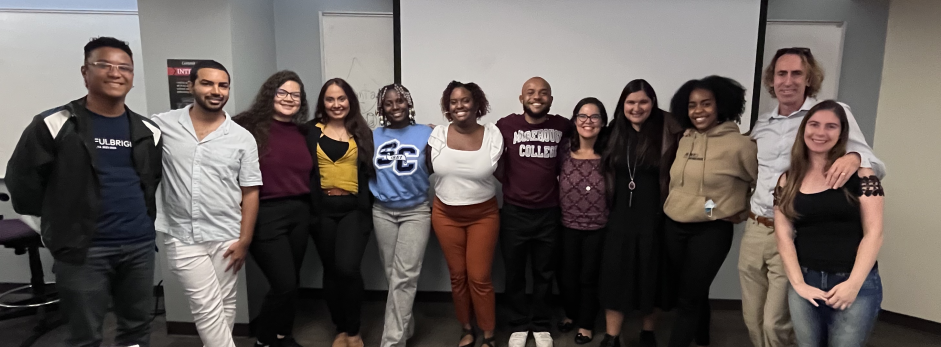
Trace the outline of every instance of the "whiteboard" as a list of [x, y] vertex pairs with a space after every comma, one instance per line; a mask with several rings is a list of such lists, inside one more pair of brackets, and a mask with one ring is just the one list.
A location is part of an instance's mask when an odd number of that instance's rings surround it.
[[[376, 96], [379, 88], [394, 82], [394, 55], [393, 18], [391, 13], [322, 12], [320, 16], [321, 30], [322, 82], [337, 77], [343, 78], [352, 86], [359, 99], [362, 113], [371, 128], [379, 126], [376, 112]], [[318, 89], [311, 93], [319, 93]]]
[[[789, 47], [803, 47], [810, 48], [814, 57], [824, 70], [824, 78], [821, 89], [818, 93], [817, 100], [837, 99], [841, 68], [844, 34], [844, 22], [788, 21], [769, 21], [767, 25], [764, 55], [764, 61], [767, 66], [778, 49]], [[777, 101], [768, 93], [766, 88], [762, 86], [759, 105], [760, 114], [769, 112], [777, 105]]]
[[0, 103], [2, 107], [0, 133], [0, 177], [5, 176], [6, 165], [22, 132], [34, 116], [44, 111], [64, 104], [87, 94], [80, 71], [83, 61], [83, 47], [92, 38], [100, 36], [112, 36], [128, 42], [134, 55], [135, 69], [134, 87], [127, 96], [126, 103], [135, 112], [146, 114], [143, 64], [138, 16], [136, 12], [34, 11], [0, 10], [0, 94]]

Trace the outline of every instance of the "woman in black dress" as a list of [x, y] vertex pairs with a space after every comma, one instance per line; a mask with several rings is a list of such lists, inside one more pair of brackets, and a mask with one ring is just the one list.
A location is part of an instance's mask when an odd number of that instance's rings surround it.
[[656, 346], [653, 330], [656, 322], [655, 308], [667, 310], [672, 307], [672, 298], [667, 281], [665, 254], [662, 250], [663, 202], [668, 193], [670, 168], [676, 153], [676, 146], [683, 130], [670, 115], [659, 108], [655, 92], [648, 82], [641, 78], [628, 83], [622, 91], [610, 126], [612, 130], [607, 149], [602, 159], [607, 175], [608, 198], [611, 202], [599, 284], [601, 306], [605, 309], [606, 334], [600, 346], [607, 347], [620, 346], [619, 336], [625, 313], [637, 310], [644, 316], [640, 340], [641, 346]]

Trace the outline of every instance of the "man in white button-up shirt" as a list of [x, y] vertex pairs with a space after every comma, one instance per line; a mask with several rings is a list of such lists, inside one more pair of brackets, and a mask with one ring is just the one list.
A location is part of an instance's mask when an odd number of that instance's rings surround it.
[[[794, 344], [792, 328], [787, 302], [789, 284], [778, 252], [773, 227], [773, 190], [780, 176], [790, 165], [790, 154], [800, 125], [808, 110], [819, 102], [815, 98], [823, 79], [823, 72], [807, 48], [785, 48], [778, 51], [765, 71], [763, 83], [773, 97], [778, 99], [779, 105], [769, 113], [760, 115], [751, 133], [752, 138], [757, 141], [759, 170], [756, 189], [751, 199], [751, 212], [743, 235], [738, 266], [742, 290], [743, 315], [752, 342], [756, 347], [777, 346], [790, 346]], [[839, 188], [861, 167], [871, 167], [881, 179], [885, 174], [884, 164], [873, 154], [848, 106], [842, 103], [846, 112], [850, 130], [847, 154], [835, 162], [827, 173], [828, 185]]]
[[259, 203], [259, 188], [262, 184], [256, 142], [249, 132], [232, 121], [230, 116], [222, 109], [228, 98], [230, 77], [224, 67], [216, 61], [199, 62], [191, 71], [189, 86], [195, 100], [193, 105], [154, 116], [153, 120], [164, 130], [162, 201], [156, 230], [166, 233], [166, 252], [170, 268], [181, 283], [188, 298], [199, 336], [206, 347], [235, 347], [232, 337], [235, 313], [237, 274], [244, 263], [248, 247], [251, 241]]

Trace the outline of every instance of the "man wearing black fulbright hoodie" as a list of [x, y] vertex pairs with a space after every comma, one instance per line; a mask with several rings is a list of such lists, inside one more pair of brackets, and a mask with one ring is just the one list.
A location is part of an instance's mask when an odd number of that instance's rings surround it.
[[149, 346], [155, 243], [155, 190], [161, 178], [162, 133], [156, 124], [126, 107], [125, 98], [133, 85], [134, 69], [131, 50], [126, 42], [109, 37], [100, 37], [90, 41], [84, 48], [84, 60], [81, 71], [88, 93], [85, 97], [37, 115], [24, 131], [8, 164], [5, 180], [11, 194], [15, 211], [20, 214], [40, 216], [43, 242], [55, 259], [54, 268], [63, 311], [68, 321], [69, 335], [66, 342], [68, 346], [100, 346], [102, 339], [101, 327], [105, 315], [112, 303], [117, 322], [116, 346]]
[[[552, 101], [551, 88], [545, 80], [539, 77], [533, 77], [524, 84], [519, 99], [524, 109], [524, 114], [512, 114], [501, 119], [496, 124], [502, 133], [505, 148], [497, 175], [502, 184], [504, 203], [500, 213], [500, 241], [506, 269], [506, 293], [509, 309], [509, 324], [512, 332], [507, 347], [523, 347], [528, 337], [528, 332], [532, 330], [537, 347], [551, 347], [553, 343], [549, 330], [552, 311], [548, 303], [555, 267], [556, 251], [561, 233], [561, 215], [559, 207], [559, 191], [557, 178], [560, 168], [558, 155], [560, 144], [566, 141], [572, 130], [571, 121], [560, 116], [548, 114]], [[528, 258], [531, 262], [533, 282], [532, 305], [527, 304], [526, 292], [525, 267]]]

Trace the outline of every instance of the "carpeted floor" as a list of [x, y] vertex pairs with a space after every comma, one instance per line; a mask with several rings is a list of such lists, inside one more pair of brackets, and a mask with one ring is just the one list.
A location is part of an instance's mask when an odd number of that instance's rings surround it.
[[[447, 302], [420, 302], [415, 305], [416, 330], [413, 338], [407, 342], [409, 347], [439, 347], [456, 346], [461, 330], [453, 315], [453, 306]], [[298, 342], [308, 347], [329, 346], [333, 339], [333, 330], [324, 301], [317, 300], [302, 300], [296, 321], [295, 336]], [[868, 346], [877, 347], [941, 346], [941, 336], [934, 335], [879, 321]], [[749, 346], [747, 333], [739, 310], [715, 310], [712, 316], [712, 346]], [[367, 346], [377, 346], [382, 332], [382, 321], [384, 302], [372, 301], [364, 304], [362, 333]], [[33, 317], [25, 317], [0, 322], [0, 347], [17, 346], [30, 333], [34, 323]], [[158, 316], [153, 322], [152, 347], [197, 347], [202, 346], [197, 336], [167, 335], [163, 316]], [[64, 346], [65, 328], [60, 327], [40, 338], [34, 345], [38, 347]], [[625, 324], [622, 336], [626, 346], [635, 345], [639, 328], [639, 317], [630, 317]], [[660, 327], [656, 332], [660, 345], [666, 345], [673, 314], [667, 313], [662, 315]], [[573, 341], [575, 332], [564, 334], [553, 332], [556, 347], [578, 346]], [[105, 323], [106, 344], [113, 339], [114, 323], [113, 317], [109, 316]], [[236, 338], [236, 345], [240, 347], [253, 346], [254, 338]], [[498, 333], [499, 346], [506, 346], [507, 333]], [[599, 316], [598, 335], [603, 334], [603, 324]], [[599, 336], [594, 341], [586, 346], [596, 346], [601, 341]], [[535, 346], [531, 337], [527, 346]]]

